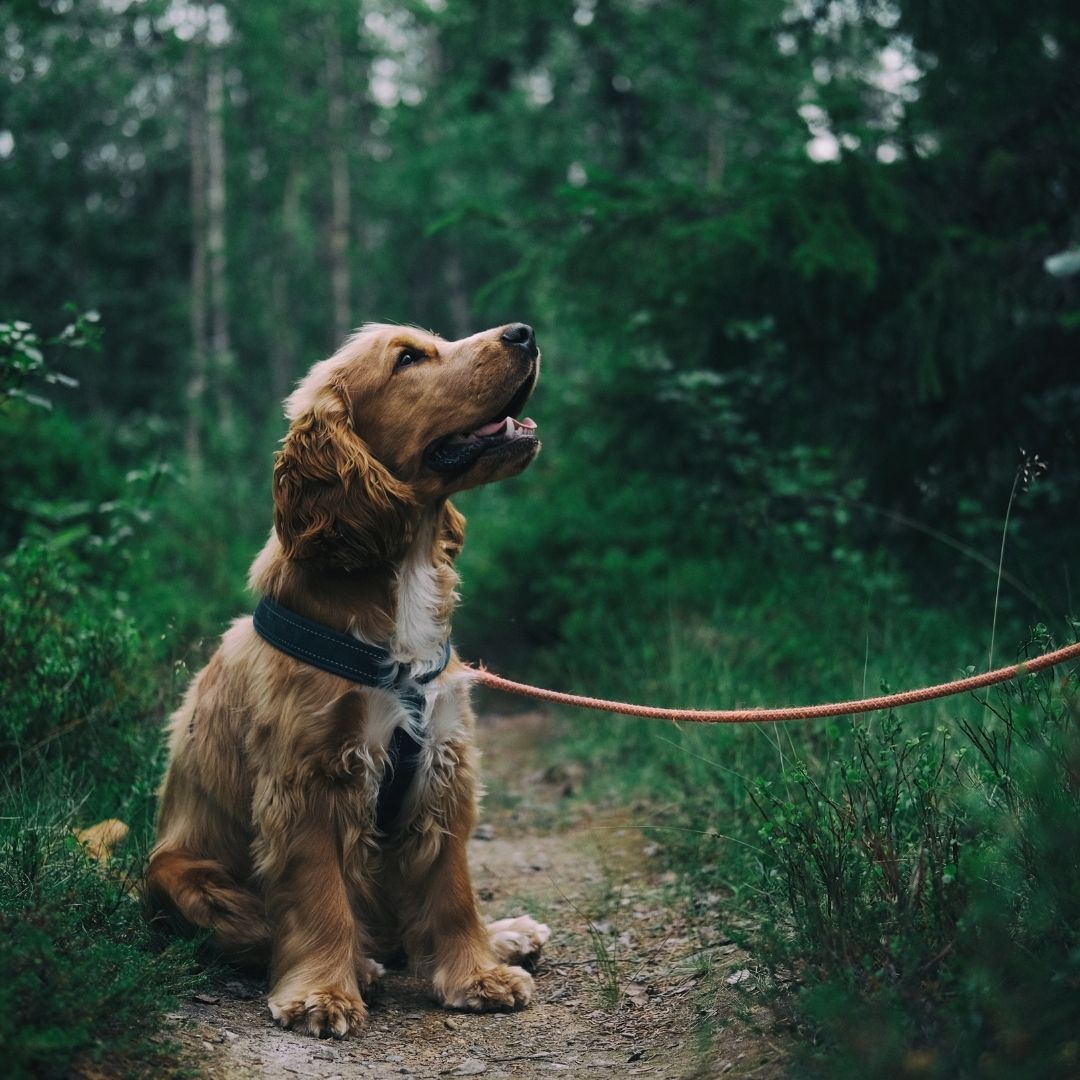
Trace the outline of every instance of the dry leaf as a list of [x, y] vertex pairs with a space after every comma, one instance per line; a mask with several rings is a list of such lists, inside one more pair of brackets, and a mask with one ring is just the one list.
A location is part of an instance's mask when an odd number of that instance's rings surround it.
[[130, 831], [128, 825], [119, 819], [106, 819], [96, 824], [80, 831], [75, 834], [78, 841], [84, 846], [91, 857], [102, 863], [109, 861], [115, 847], [125, 839]]

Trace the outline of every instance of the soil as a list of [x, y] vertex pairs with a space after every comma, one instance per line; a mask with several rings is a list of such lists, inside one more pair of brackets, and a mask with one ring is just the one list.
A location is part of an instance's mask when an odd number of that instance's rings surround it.
[[551, 927], [552, 936], [535, 971], [536, 993], [531, 1006], [517, 1013], [469, 1014], [442, 1010], [427, 997], [424, 984], [404, 970], [389, 970], [372, 998], [368, 1028], [358, 1038], [322, 1041], [275, 1027], [265, 1007], [266, 984], [225, 974], [173, 1013], [182, 1056], [198, 1075], [215, 1080], [258, 1078], [374, 1078], [483, 1076], [490, 1080], [563, 1074], [569, 1077], [777, 1077], [783, 1074], [783, 1051], [769, 1035], [767, 1014], [746, 993], [749, 959], [724, 935], [721, 899], [706, 896], [690, 906], [678, 889], [676, 874], [661, 864], [656, 839], [634, 827], [630, 816], [601, 812], [575, 796], [581, 777], [579, 766], [545, 766], [541, 750], [551, 726], [543, 713], [483, 717], [479, 732], [489, 793], [470, 853], [474, 884], [488, 919], [528, 913]]

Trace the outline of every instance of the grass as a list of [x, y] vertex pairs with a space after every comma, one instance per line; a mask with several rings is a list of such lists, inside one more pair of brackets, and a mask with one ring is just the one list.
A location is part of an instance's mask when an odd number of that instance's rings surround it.
[[[793, 1071], [804, 1076], [1070, 1076], [1080, 1068], [1080, 855], [1080, 741], [1078, 733], [1076, 667], [1011, 683], [983, 700], [965, 698], [837, 723], [715, 729], [581, 715], [568, 719], [559, 751], [588, 762], [589, 796], [621, 803], [648, 796], [648, 826], [687, 885], [686, 903], [705, 890], [726, 893], [728, 917], [751, 915], [754, 929], [736, 936], [751, 950], [776, 1017], [800, 1033]], [[616, 649], [592, 651], [587, 686], [596, 692], [681, 705], [783, 702], [829, 698], [882, 685], [905, 686], [940, 680], [986, 648], [952, 621], [904, 604], [894, 618], [867, 631], [888, 644], [874, 661], [821, 636], [818, 628], [850, 626], [851, 594], [806, 572], [786, 581], [793, 599], [808, 593], [819, 599], [812, 620], [797, 602], [773, 611], [781, 581], [765, 603], [739, 611], [740, 653], [722, 656], [695, 620], [667, 617], [662, 636], [640, 622], [624, 623]], [[1044, 630], [1023, 645], [1021, 655], [1045, 651], [1052, 643]]]
[[610, 947], [603, 930], [576, 905], [564, 896], [564, 900], [568, 905], [586, 925], [589, 940], [595, 960], [597, 989], [601, 1001], [608, 1009], [616, 1006], [622, 998], [623, 974], [616, 952], [617, 944], [613, 942]]
[[175, 996], [190, 991], [201, 982], [191, 942], [175, 942], [162, 949], [151, 938], [131, 886], [142, 865], [138, 854], [129, 857], [122, 868], [107, 873], [90, 860], [71, 836], [71, 827], [79, 823], [78, 808], [56, 802], [14, 806], [6, 799], [6, 811], [0, 834], [0, 970], [0, 1035], [5, 1075], [14, 1078], [66, 1077], [99, 1066], [116, 1075], [169, 1076], [180, 1074], [170, 1046], [162, 1037], [161, 1012]]
[[[161, 724], [170, 669], [142, 645], [142, 635], [109, 595], [84, 576], [82, 565], [44, 546], [24, 545], [0, 566], [0, 677], [6, 691], [0, 718], [0, 971], [0, 1053], [9, 1078], [59, 1078], [100, 1070], [116, 1075], [167, 1077], [182, 1074], [166, 1038], [163, 1014], [175, 996], [189, 991], [201, 980], [190, 941], [163, 946], [151, 937], [133, 893], [150, 837], [156, 784], [161, 764]], [[133, 826], [121, 861], [105, 870], [90, 860], [72, 835], [76, 829], [115, 815]]]

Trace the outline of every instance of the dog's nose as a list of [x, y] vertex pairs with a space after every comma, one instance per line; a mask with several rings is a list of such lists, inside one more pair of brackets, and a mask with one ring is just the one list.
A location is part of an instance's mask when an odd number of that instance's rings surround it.
[[533, 328], [529, 325], [522, 323], [513, 323], [506, 327], [501, 336], [502, 341], [508, 345], [515, 345], [523, 347], [530, 355], [534, 355], [538, 352]]

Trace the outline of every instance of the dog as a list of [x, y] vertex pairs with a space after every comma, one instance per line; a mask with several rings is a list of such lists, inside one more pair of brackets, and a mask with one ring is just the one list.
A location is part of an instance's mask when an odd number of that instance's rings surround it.
[[548, 927], [526, 916], [483, 924], [471, 885], [465, 847], [475, 825], [478, 779], [469, 673], [448, 645], [465, 523], [448, 496], [521, 473], [540, 451], [535, 422], [519, 417], [539, 377], [540, 355], [531, 326], [515, 322], [456, 341], [401, 326], [367, 325], [308, 373], [285, 403], [289, 426], [273, 472], [274, 528], [250, 570], [249, 585], [262, 599], [255, 615], [235, 620], [170, 721], [169, 757], [144, 891], [150, 910], [186, 931], [207, 930], [214, 945], [238, 965], [269, 965], [269, 1011], [278, 1025], [340, 1038], [361, 1028], [367, 1011], [362, 995], [385, 971], [380, 959], [404, 951], [443, 1007], [478, 1011], [527, 1006], [535, 988], [527, 970], [549, 937]]

